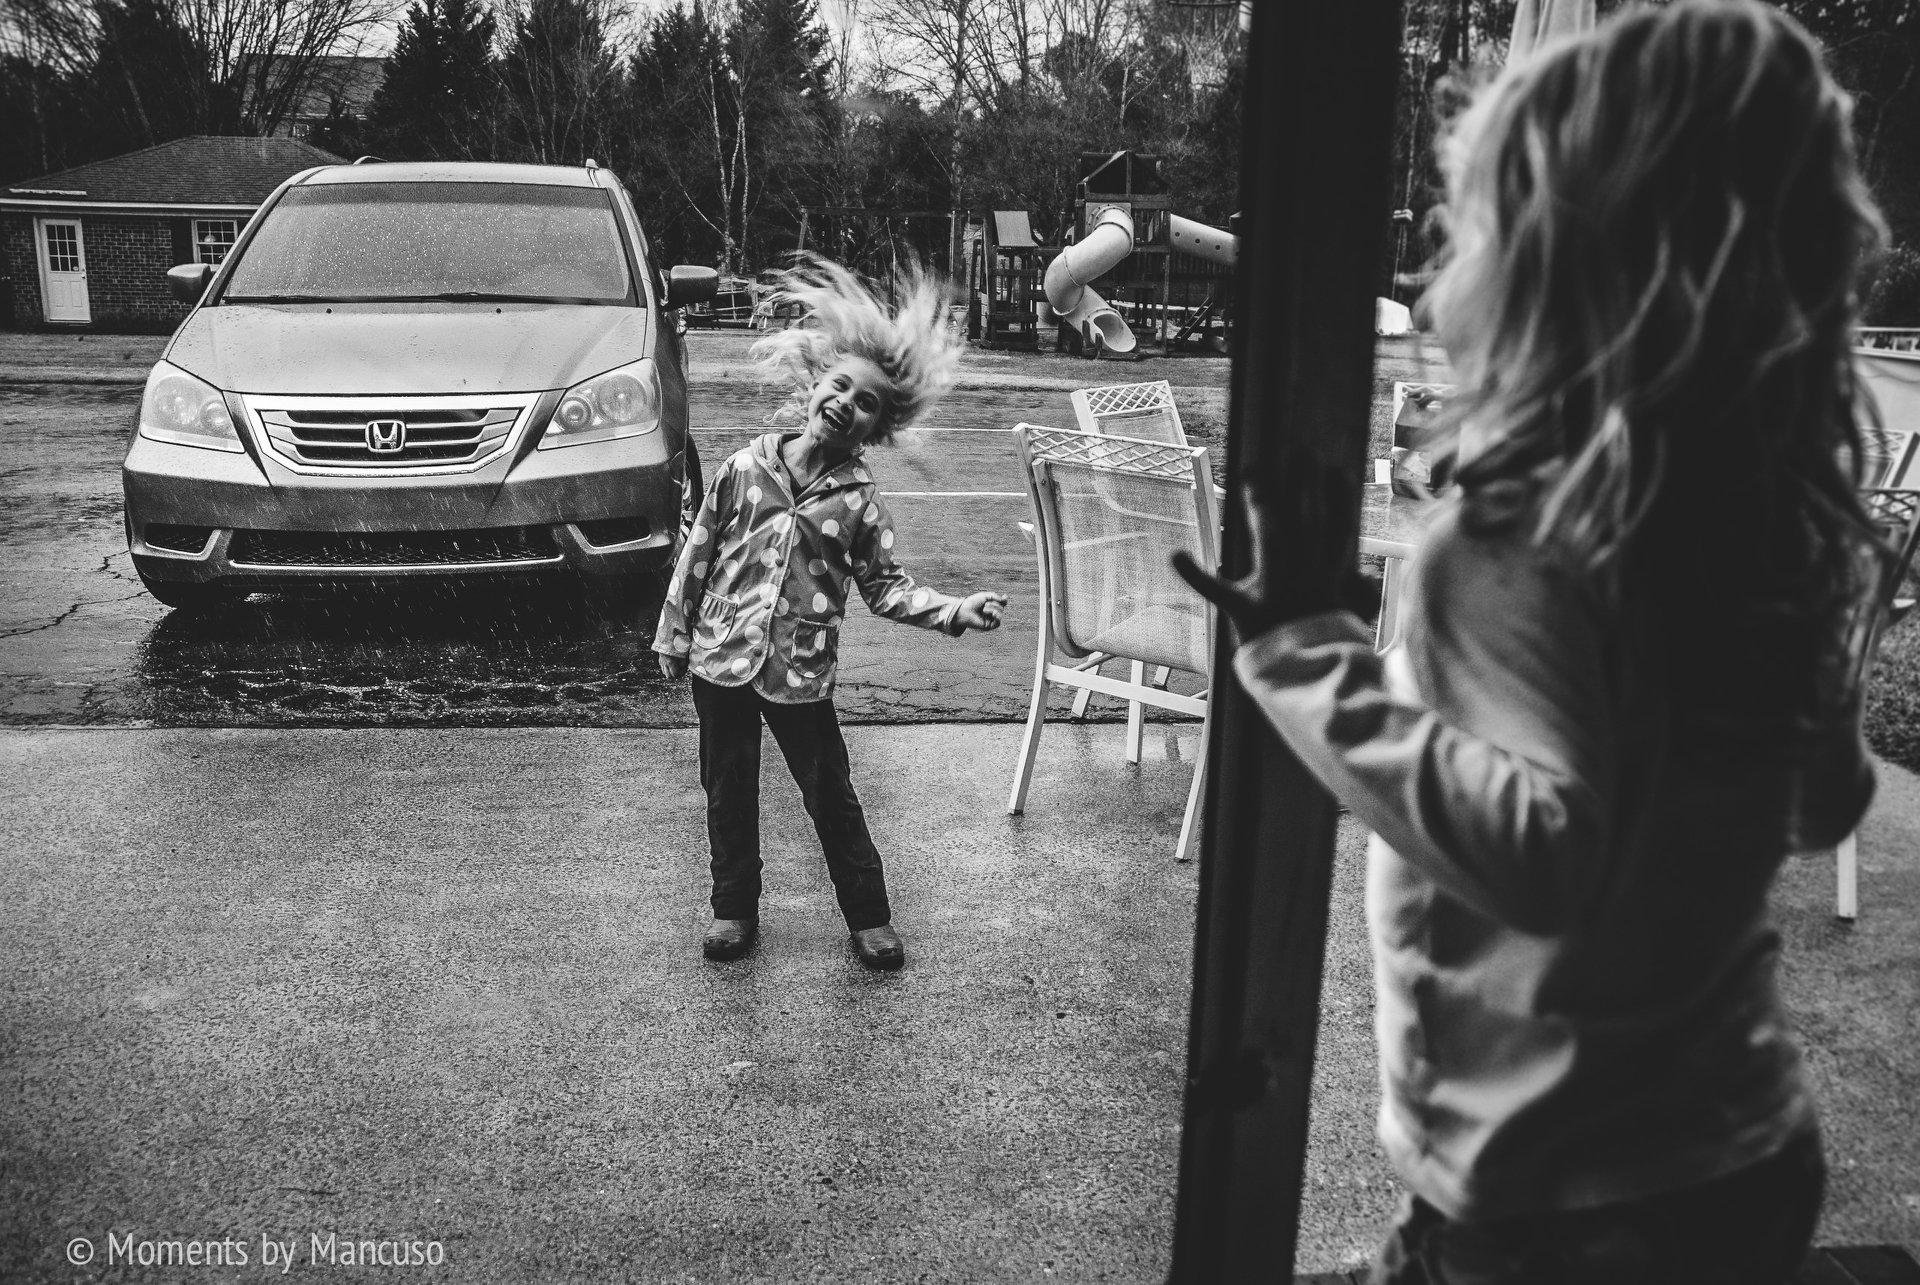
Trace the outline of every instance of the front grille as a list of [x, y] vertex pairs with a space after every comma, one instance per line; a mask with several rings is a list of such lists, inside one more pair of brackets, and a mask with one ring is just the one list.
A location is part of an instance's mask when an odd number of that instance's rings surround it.
[[197, 555], [204, 551], [213, 533], [212, 527], [154, 523], [147, 526], [144, 533], [145, 543], [151, 547]]
[[[499, 454], [525, 407], [517, 405], [477, 405], [413, 404], [385, 406], [367, 403], [351, 407], [272, 404], [255, 398], [256, 413], [273, 452], [292, 463], [331, 469], [404, 469], [473, 467]], [[394, 449], [374, 449], [390, 440], [398, 443]]]
[[229, 555], [233, 564], [263, 567], [312, 567], [373, 568], [421, 565], [474, 565], [558, 560], [558, 552], [548, 527], [523, 526], [471, 530], [352, 533], [266, 531], [242, 529], [235, 532]]

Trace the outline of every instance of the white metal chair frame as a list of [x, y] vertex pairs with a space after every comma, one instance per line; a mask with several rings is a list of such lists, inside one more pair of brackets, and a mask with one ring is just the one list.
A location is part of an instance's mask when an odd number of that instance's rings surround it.
[[[1022, 423], [1014, 429], [1033, 512], [1041, 607], [1033, 692], [1008, 805], [1009, 814], [1022, 814], [1046, 717], [1047, 698], [1054, 684], [1076, 688], [1082, 696], [1096, 691], [1128, 701], [1127, 761], [1140, 762], [1144, 704], [1202, 717], [1194, 774], [1175, 854], [1182, 862], [1189, 858], [1204, 780], [1212, 701], [1206, 697], [1181, 695], [1143, 681], [1143, 662], [1133, 662], [1132, 682], [1109, 678], [1097, 672], [1099, 664], [1116, 656], [1081, 650], [1071, 639], [1064, 554], [1051, 465], [1056, 461], [1127, 475], [1184, 481], [1192, 496], [1195, 538], [1203, 565], [1217, 565], [1213, 485], [1206, 449], [1096, 434], [1064, 431]], [[1206, 656], [1213, 655], [1214, 625], [1212, 610], [1195, 594], [1206, 621]], [[1132, 517], [1165, 523], [1165, 518], [1129, 513]], [[1059, 663], [1056, 652], [1073, 663]]]

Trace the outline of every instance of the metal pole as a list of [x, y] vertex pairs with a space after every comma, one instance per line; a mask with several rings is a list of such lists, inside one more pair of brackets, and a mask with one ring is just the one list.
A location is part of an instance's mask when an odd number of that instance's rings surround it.
[[[1398, 0], [1266, 0], [1254, 7], [1242, 143], [1242, 211], [1228, 461], [1231, 494], [1247, 483], [1277, 498], [1281, 519], [1266, 563], [1301, 569], [1304, 595], [1354, 567], [1373, 360], [1373, 305], [1389, 213], [1392, 123], [1401, 28]], [[1290, 1282], [1295, 1254], [1334, 838], [1335, 805], [1281, 744], [1231, 676], [1232, 642], [1223, 628], [1214, 661], [1212, 743], [1196, 941], [1186, 1100], [1170, 1283]], [[1231, 503], [1223, 564], [1236, 575], [1250, 563], [1243, 507]]]

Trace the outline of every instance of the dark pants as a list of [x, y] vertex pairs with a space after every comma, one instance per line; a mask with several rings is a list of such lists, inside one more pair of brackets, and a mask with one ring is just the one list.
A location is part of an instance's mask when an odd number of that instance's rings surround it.
[[723, 919], [756, 919], [762, 884], [759, 836], [759, 786], [762, 719], [771, 731], [798, 786], [824, 850], [840, 908], [851, 932], [891, 923], [882, 862], [867, 829], [863, 811], [850, 782], [849, 759], [831, 700], [786, 705], [770, 702], [749, 686], [721, 687], [693, 677], [692, 694], [701, 722], [700, 753], [701, 782], [707, 793], [713, 916]]
[[1409, 1197], [1373, 1267], [1372, 1285], [1757, 1285], [1783, 1285], [1802, 1260], [1813, 1235], [1824, 1189], [1825, 1169], [1817, 1134], [1808, 1134], [1768, 1160], [1705, 1184], [1632, 1202], [1473, 1224], [1453, 1222], [1418, 1197]]

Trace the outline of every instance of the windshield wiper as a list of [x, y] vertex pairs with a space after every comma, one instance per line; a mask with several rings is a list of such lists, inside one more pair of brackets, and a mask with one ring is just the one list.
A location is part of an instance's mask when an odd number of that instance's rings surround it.
[[249, 295], [227, 294], [222, 296], [219, 302], [237, 304], [284, 303], [326, 303], [359, 301], [348, 297], [311, 294], [279, 294]]
[[394, 301], [414, 302], [419, 301], [448, 301], [494, 303], [512, 302], [577, 304], [603, 301], [585, 297], [470, 291], [450, 291], [428, 294], [387, 297]]
[[341, 296], [312, 294], [224, 295], [219, 302], [234, 304], [331, 303], [409, 303], [442, 301], [488, 303], [520, 302], [542, 304], [618, 304], [624, 300], [578, 296], [561, 296], [473, 291], [450, 291], [424, 294], [362, 295]]

